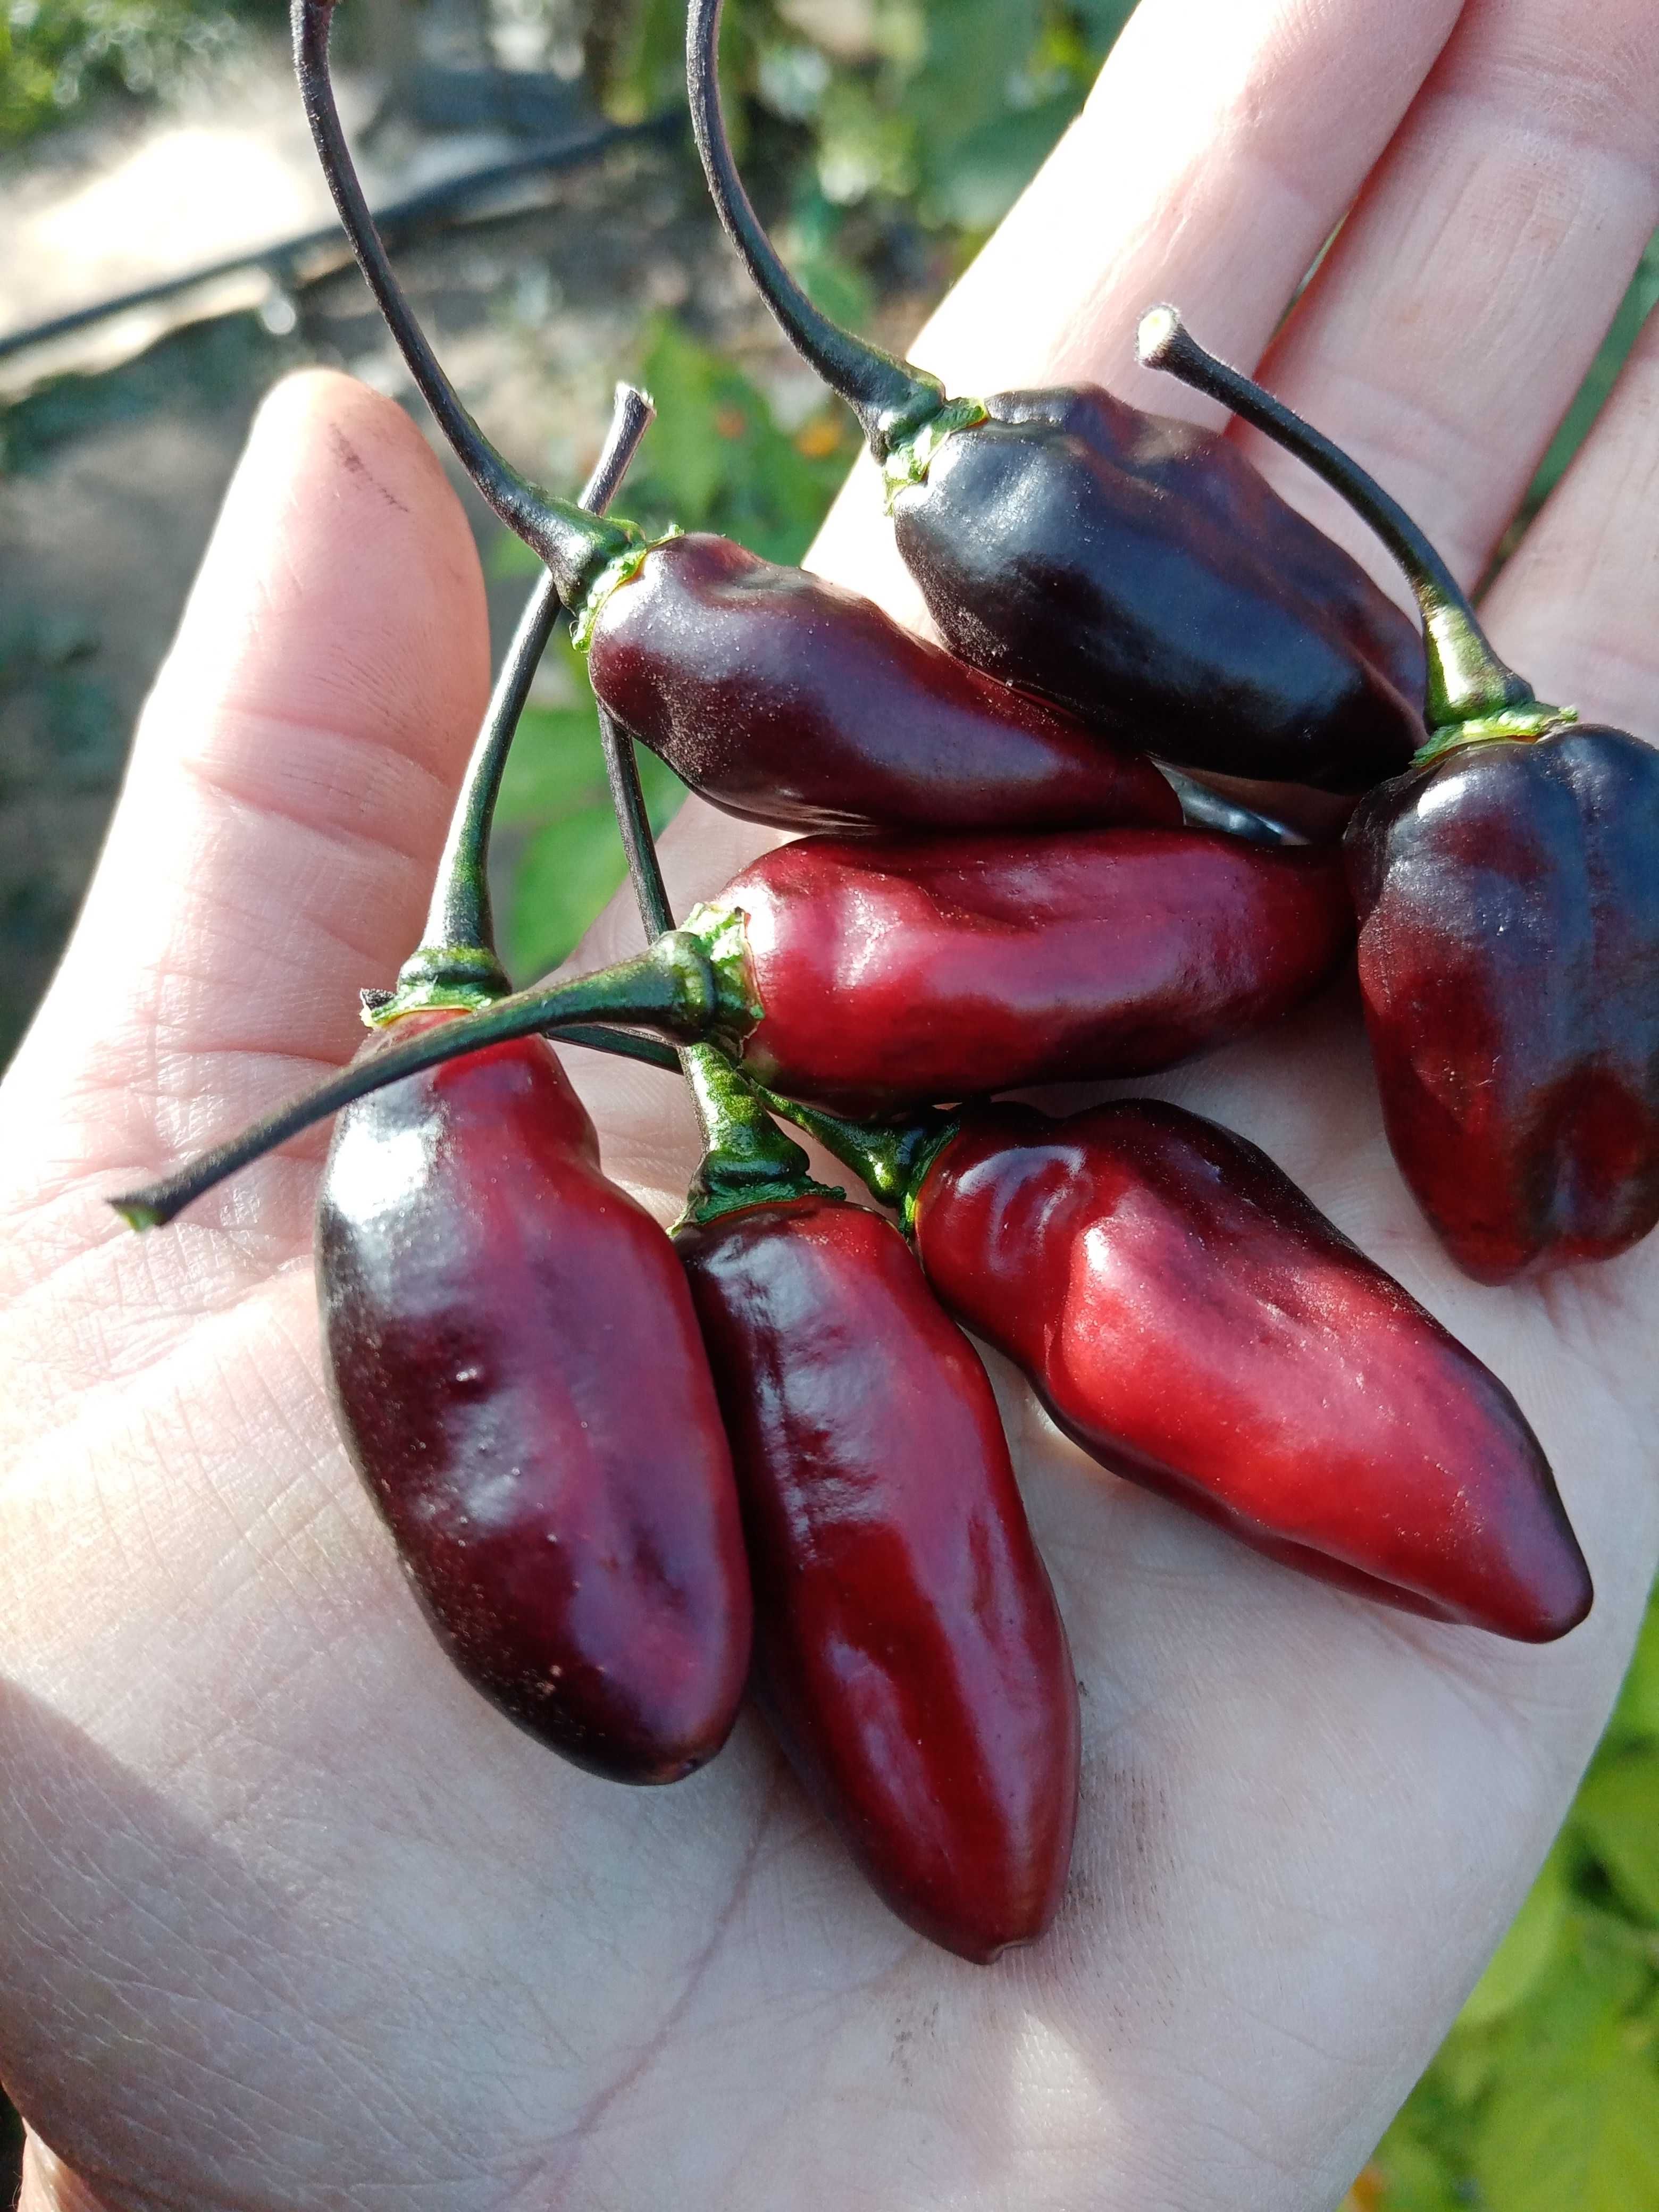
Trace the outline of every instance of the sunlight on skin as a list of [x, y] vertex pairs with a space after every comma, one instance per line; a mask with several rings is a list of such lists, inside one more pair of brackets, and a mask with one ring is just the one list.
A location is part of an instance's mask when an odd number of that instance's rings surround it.
[[[0, 1096], [0, 1279], [15, 1378], [0, 1406], [0, 2070], [88, 2193], [36, 2149], [25, 2212], [422, 2203], [434, 2212], [543, 2212], [549, 2204], [1031, 2212], [1323, 2212], [1347, 2187], [1525, 1892], [1611, 1701], [1659, 1545], [1653, 1468], [1659, 1251], [1504, 1293], [1467, 1285], [1431, 1243], [1388, 1158], [1350, 993], [1152, 1086], [1250, 1135], [1513, 1385], [1549, 1449], [1599, 1582], [1596, 1612], [1565, 1644], [1540, 1653], [1363, 1605], [1243, 1553], [1217, 1531], [1104, 1474], [1053, 1434], [1002, 1362], [992, 1363], [1085, 1688], [1084, 1808], [1067, 1904], [1046, 1943], [984, 1972], [932, 1952], [871, 1899], [750, 1721], [712, 1767], [672, 1791], [622, 1792], [558, 1765], [479, 1705], [433, 1645], [336, 1443], [323, 1395], [307, 1253], [320, 1137], [252, 1171], [172, 1231], [138, 1243], [100, 1195], [240, 1121], [356, 1049], [357, 986], [387, 982], [416, 937], [451, 794], [488, 686], [482, 587], [463, 519], [431, 454], [395, 409], [336, 378], [284, 386], [267, 406], [142, 737], [104, 865], [58, 984]], [[1632, 167], [1603, 231], [1567, 210], [1573, 264], [1542, 252], [1477, 334], [1445, 308], [1479, 287], [1507, 224], [1547, 201], [1559, 133], [1534, 131], [1537, 85], [1553, 70], [1614, 148], [1654, 137], [1659, 62], [1632, 34], [1638, 0], [1469, 0], [1376, 9], [1350, 0], [1146, 0], [1085, 117], [918, 346], [954, 387], [1120, 373], [1150, 299], [1174, 298], [1206, 342], [1249, 362], [1371, 164], [1362, 209], [1285, 331], [1269, 374], [1479, 568], [1628, 276], [1632, 237], [1659, 215], [1659, 182]], [[1659, 432], [1651, 341], [1495, 595], [1498, 647], [1589, 711], [1653, 712], [1638, 678], [1659, 631], [1651, 499]], [[695, 1155], [689, 1115], [667, 1078], [569, 1054], [616, 1173], [669, 1216]], [[856, 477], [818, 548], [824, 569], [908, 609], [867, 483]], [[676, 902], [714, 891], [767, 837], [689, 804], [666, 843]], [[1422, 314], [1362, 312], [1436, 225], [1443, 258]], [[581, 956], [608, 957], [638, 931], [619, 899]], [[1428, 417], [1440, 428], [1421, 485], [1393, 476]], [[1526, 339], [1531, 373], [1489, 359], [1494, 328]], [[1179, 412], [1177, 386], [1122, 380], [1127, 396]], [[1593, 653], [1571, 642], [1588, 592]], [[1311, 512], [1310, 478], [1275, 476]]]

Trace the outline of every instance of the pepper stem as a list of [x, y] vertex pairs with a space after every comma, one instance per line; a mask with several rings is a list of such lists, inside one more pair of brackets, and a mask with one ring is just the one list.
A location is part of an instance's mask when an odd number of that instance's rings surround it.
[[640, 779], [634, 741], [601, 703], [599, 713], [602, 747], [611, 792], [633, 888], [647, 936], [655, 938], [677, 927], [660, 868]]
[[719, 84], [718, 44], [723, 0], [691, 0], [687, 16], [686, 53], [688, 96], [694, 132], [710, 191], [724, 228], [786, 337], [857, 416], [872, 453], [884, 462], [893, 447], [921, 429], [945, 405], [945, 390], [937, 379], [888, 354], [839, 325], [818, 310], [780, 258], [756, 215], [732, 157]]
[[465, 409], [419, 326], [391, 266], [366, 201], [341, 125], [330, 76], [329, 41], [336, 0], [291, 0], [295, 64], [307, 115], [331, 195], [366, 280], [414, 380], [451, 447], [489, 507], [545, 562], [561, 600], [568, 606], [606, 564], [642, 541], [631, 527], [601, 521], [532, 483], [505, 460]]
[[[421, 945], [401, 969], [395, 991], [368, 1006], [365, 1019], [378, 1027], [424, 1006], [458, 1006], [469, 1010], [507, 994], [510, 987], [496, 957], [488, 874], [490, 829], [506, 761], [534, 678], [562, 608], [550, 573], [544, 572], [525, 608], [468, 763], [441, 858]], [[582, 507], [600, 514], [611, 501], [653, 416], [650, 398], [633, 386], [618, 383], [605, 443], [580, 498]]]
[[1462, 740], [1468, 725], [1491, 722], [1492, 736], [1530, 737], [1572, 715], [1538, 702], [1530, 686], [1493, 652], [1468, 597], [1418, 524], [1352, 458], [1244, 374], [1209, 354], [1190, 336], [1175, 307], [1159, 305], [1143, 315], [1136, 335], [1139, 359], [1222, 404], [1296, 456], [1330, 484], [1378, 535], [1404, 572], [1418, 599], [1423, 622], [1429, 676], [1425, 715], [1431, 742], [1425, 753], [1437, 753]]
[[699, 1042], [681, 1048], [680, 1061], [703, 1135], [705, 1152], [689, 1189], [682, 1224], [703, 1224], [745, 1208], [813, 1197], [842, 1200], [845, 1191], [828, 1188], [811, 1178], [806, 1153], [776, 1127], [753, 1086], [714, 1045]]
[[[757, 1089], [713, 1043], [696, 1042], [681, 1047], [678, 1058], [697, 1115], [705, 1151], [688, 1192], [683, 1221], [702, 1223], [753, 1206], [828, 1194], [809, 1176], [805, 1153], [784, 1135], [762, 1106]], [[603, 708], [599, 721], [606, 767], [635, 896], [647, 932], [659, 938], [675, 926], [640, 783], [635, 743]], [[718, 994], [719, 972], [711, 961]]]
[[952, 1115], [928, 1109], [921, 1119], [897, 1126], [854, 1121], [787, 1098], [758, 1086], [760, 1096], [772, 1111], [802, 1128], [856, 1174], [878, 1200], [900, 1212], [908, 1231], [917, 1195], [931, 1164], [959, 1126]]
[[706, 1035], [716, 1017], [715, 981], [708, 959], [695, 939], [678, 931], [659, 939], [641, 956], [608, 969], [510, 995], [471, 1015], [460, 1015], [349, 1064], [318, 1086], [158, 1182], [110, 1201], [137, 1230], [160, 1225], [228, 1176], [307, 1127], [389, 1084], [483, 1048], [526, 1036], [602, 1023], [619, 1024], [690, 1040]]

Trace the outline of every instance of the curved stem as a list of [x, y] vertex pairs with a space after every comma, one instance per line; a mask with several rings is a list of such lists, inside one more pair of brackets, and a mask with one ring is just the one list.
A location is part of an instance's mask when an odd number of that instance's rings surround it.
[[846, 331], [820, 312], [782, 263], [763, 228], [736, 169], [724, 117], [718, 74], [718, 43], [723, 0], [691, 0], [687, 16], [686, 53], [688, 96], [693, 127], [707, 181], [720, 220], [767, 305], [791, 343], [855, 412], [875, 458], [884, 461], [894, 443], [921, 428], [945, 403], [945, 389], [938, 380]]
[[605, 768], [632, 884], [647, 936], [653, 938], [676, 928], [662, 874], [640, 780], [634, 741], [601, 703], [599, 716]]
[[1429, 673], [1426, 718], [1431, 733], [1534, 704], [1531, 687], [1495, 654], [1466, 595], [1425, 534], [1399, 504], [1351, 457], [1248, 377], [1209, 354], [1193, 339], [1175, 308], [1161, 305], [1143, 315], [1136, 337], [1139, 360], [1217, 400], [1300, 459], [1334, 488], [1379, 536], [1404, 572], [1418, 599], [1423, 618]]
[[954, 1116], [930, 1108], [918, 1120], [896, 1125], [860, 1122], [780, 1096], [762, 1087], [759, 1094], [771, 1110], [813, 1135], [823, 1147], [858, 1175], [875, 1198], [902, 1213], [907, 1228], [920, 1188], [936, 1156], [960, 1126]]
[[601, 1023], [625, 1024], [690, 1040], [707, 1034], [717, 1014], [714, 978], [700, 945], [685, 933], [675, 933], [659, 939], [639, 957], [592, 974], [514, 994], [471, 1015], [460, 1015], [357, 1059], [319, 1085], [157, 1182], [109, 1201], [136, 1230], [160, 1225], [231, 1174], [309, 1126], [386, 1085], [488, 1047], [527, 1036]]
[[[488, 878], [488, 858], [490, 828], [506, 760], [536, 672], [561, 611], [558, 592], [549, 571], [538, 582], [521, 617], [467, 766], [440, 864], [417, 961], [423, 953], [468, 949], [493, 954], [495, 943]], [[580, 500], [583, 508], [601, 514], [609, 505], [653, 416], [651, 400], [634, 386], [618, 383], [605, 443]], [[497, 966], [501, 993], [507, 987]]]
[[508, 465], [466, 411], [422, 332], [391, 267], [363, 194], [338, 117], [330, 76], [328, 50], [335, 0], [292, 0], [293, 54], [307, 115], [335, 204], [368, 283], [413, 379], [450, 445], [493, 511], [544, 559], [566, 605], [579, 593], [585, 580], [635, 542], [629, 533], [539, 489]]

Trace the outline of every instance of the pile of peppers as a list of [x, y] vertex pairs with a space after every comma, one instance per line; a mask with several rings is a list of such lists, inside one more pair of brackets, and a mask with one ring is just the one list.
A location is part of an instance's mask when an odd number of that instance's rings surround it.
[[[606, 448], [579, 501], [555, 498], [514, 472], [466, 415], [406, 306], [362, 198], [330, 88], [331, 0], [295, 0], [295, 55], [307, 112], [342, 219], [411, 375], [483, 495], [544, 562], [466, 772], [424, 933], [390, 993], [366, 994], [364, 1052], [320, 1087], [118, 1206], [149, 1228], [309, 1121], [337, 1114], [319, 1202], [316, 1269], [339, 1428], [434, 1632], [465, 1679], [523, 1729], [596, 1776], [672, 1783], [719, 1752], [747, 1693], [878, 1895], [914, 1930], [975, 1961], [1041, 1936], [1062, 1905], [1079, 1802], [1079, 1694], [1061, 1613], [1028, 1522], [976, 1337], [1006, 1354], [1082, 1451], [1283, 1564], [1366, 1599], [1530, 1643], [1561, 1638], [1589, 1612], [1592, 1584], [1542, 1449], [1509, 1389], [1243, 1138], [1166, 1102], [1125, 1097], [1062, 1115], [998, 1093], [1149, 1073], [1269, 1027], [1355, 963], [1389, 1139], [1404, 1178], [1454, 1261], [1487, 1283], [1624, 1251], [1659, 1218], [1659, 755], [1542, 702], [1495, 656], [1434, 548], [1358, 465], [1156, 309], [1141, 324], [1141, 357], [1224, 403], [1319, 471], [1378, 532], [1419, 597], [1421, 630], [1224, 442], [1085, 387], [961, 398], [825, 320], [778, 261], [732, 163], [714, 66], [721, 0], [690, 0], [687, 79], [698, 145], [720, 216], [787, 335], [855, 410], [885, 477], [896, 539], [946, 646], [921, 643], [866, 599], [704, 534], [647, 539], [607, 513], [651, 411], [623, 386]], [[485, 869], [494, 796], [537, 663], [561, 617], [586, 655], [647, 949], [631, 961], [514, 994], [495, 954]], [[697, 1108], [705, 1152], [672, 1234], [613, 1182], [552, 1038], [677, 1070]], [[640, 802], [636, 742], [726, 811], [797, 833], [677, 921]], [[873, 1204], [818, 1184], [782, 1121], [805, 1129], [865, 1184]], [[1341, 798], [1338, 835], [1307, 842], [1291, 787]], [[652, 1346], [618, 1389], [617, 1344]]]

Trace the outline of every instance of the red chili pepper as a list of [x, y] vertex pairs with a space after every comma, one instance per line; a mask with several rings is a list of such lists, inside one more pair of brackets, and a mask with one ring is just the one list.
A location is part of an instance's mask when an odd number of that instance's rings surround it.
[[1032, 1084], [1150, 1073], [1279, 1019], [1330, 976], [1352, 942], [1352, 914], [1337, 851], [1268, 847], [1207, 831], [1121, 830], [1046, 837], [985, 836], [884, 842], [804, 838], [768, 853], [634, 962], [499, 999], [440, 1034], [408, 1039], [376, 1063], [359, 1064], [125, 1205], [131, 1218], [164, 1219], [268, 1146], [377, 1086], [513, 1037], [593, 1022], [617, 1022], [687, 1039], [717, 1037], [754, 1079], [789, 1097], [872, 1115]]
[[[422, 937], [392, 993], [365, 994], [376, 1020], [395, 1030], [306, 1099], [152, 1188], [115, 1202], [136, 1227], [153, 1226], [283, 1135], [342, 1105], [320, 1193], [316, 1261], [325, 1351], [340, 1430], [438, 1638], [470, 1683], [538, 1738], [591, 1771], [625, 1782], [671, 1782], [714, 1755], [733, 1724], [747, 1668], [751, 1610], [730, 1456], [684, 1278], [665, 1235], [599, 1168], [596, 1133], [547, 1043], [500, 1015], [507, 985], [492, 948], [486, 862], [491, 817], [506, 752], [558, 608], [545, 588], [527, 606], [466, 769]], [[707, 964], [670, 933], [641, 963], [557, 988], [568, 1013], [684, 994]], [[620, 386], [611, 432], [583, 500], [604, 506], [650, 417], [643, 396]], [[484, 1048], [440, 1066], [441, 1048], [469, 1024]]]
[[855, 1113], [880, 1113], [1019, 1085], [1158, 1069], [1275, 1021], [1329, 978], [1352, 944], [1352, 915], [1336, 853], [1257, 847], [1208, 831], [1121, 830], [1047, 837], [978, 836], [872, 843], [807, 838], [766, 854], [685, 925], [708, 945], [720, 980], [722, 1032], [738, 1042], [744, 1068], [772, 1089]]
[[1508, 1390], [1394, 1280], [1358, 1250], [1260, 1150], [1217, 1125], [1165, 1103], [1121, 1101], [1056, 1121], [1016, 1104], [982, 1106], [900, 1128], [868, 1127], [772, 1099], [861, 1175], [878, 1197], [903, 1209], [930, 1284], [959, 1320], [1020, 1366], [1062, 1430], [1104, 1466], [1223, 1525], [1254, 1548], [1319, 1578], [1406, 1608], [1533, 1642], [1562, 1636], [1589, 1611], [1592, 1586], [1541, 1449]]
[[1492, 1284], [1574, 1261], [1613, 1257], [1650, 1233], [1659, 1212], [1659, 753], [1622, 731], [1577, 724], [1574, 712], [1546, 704], [1492, 651], [1465, 595], [1418, 526], [1355, 462], [1246, 378], [1202, 352], [1166, 308], [1142, 325], [1146, 356], [1235, 408], [1323, 475], [1382, 536], [1417, 591], [1429, 639], [1428, 738], [1411, 770], [1363, 799], [1345, 839], [1359, 922], [1359, 979], [1389, 1141], [1407, 1182], [1453, 1258], [1471, 1275]]
[[1348, 555], [1280, 500], [1233, 445], [1214, 434], [1132, 409], [1095, 386], [949, 399], [937, 379], [860, 341], [818, 311], [777, 258], [738, 178], [721, 113], [716, 54], [722, 0], [692, 0], [687, 20], [688, 95], [706, 176], [723, 224], [787, 337], [855, 412], [886, 482], [898, 549], [947, 645], [975, 667], [1055, 702], [1105, 734], [1193, 767], [1356, 793], [1408, 761], [1423, 680], [1423, 649], [1410, 624]]
[[534, 487], [511, 470], [462, 407], [397, 286], [351, 163], [328, 80], [328, 40], [334, 0], [292, 0], [296, 64], [321, 161], [343, 222], [393, 337], [446, 436], [491, 507], [544, 559], [584, 647], [599, 702], [710, 802], [736, 814], [793, 828], [1031, 827], [1079, 822], [1176, 823], [1182, 811], [1154, 768], [1060, 712], [963, 669], [939, 649], [920, 644], [868, 601], [706, 536], [650, 543], [632, 525], [604, 521]]
[[[319, 1200], [318, 1267], [330, 1377], [343, 1434], [438, 1638], [468, 1680], [513, 1719], [581, 1766], [623, 1782], [667, 1783], [708, 1760], [725, 1741], [740, 1704], [749, 1650], [750, 1595], [729, 1454], [694, 1314], [668, 1238], [647, 1214], [600, 1172], [596, 1133], [550, 1047], [534, 1038], [477, 1054], [358, 1101], [337, 1121]], [[398, 1029], [423, 1030], [454, 1015], [407, 1016]]]
[[1410, 1608], [1533, 1642], [1562, 1636], [1589, 1610], [1592, 1586], [1542, 1451], [1509, 1391], [1396, 1283], [1338, 1232], [1264, 1153], [1224, 1129], [1170, 1104], [1133, 1100], [1053, 1121], [1023, 1106], [976, 1109], [927, 1168], [915, 1201], [915, 1236], [930, 1282], [961, 1321], [1022, 1366], [1061, 1429], [1106, 1466], [1220, 1522], [1255, 1548], [1318, 1577]]
[[1027, 1524], [988, 1381], [974, 1351], [936, 1304], [899, 1233], [874, 1212], [822, 1195], [735, 1211], [677, 1232], [732, 1442], [756, 1593], [755, 1692], [796, 1771], [880, 1895], [909, 1926], [962, 1956], [981, 1961], [1042, 1934], [1059, 1908], [1076, 1815], [1079, 1726], [1076, 1685], [1063, 1625]]

